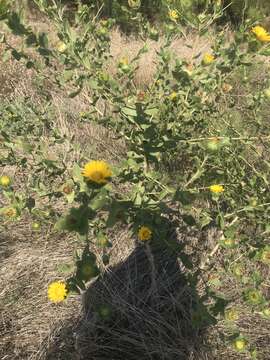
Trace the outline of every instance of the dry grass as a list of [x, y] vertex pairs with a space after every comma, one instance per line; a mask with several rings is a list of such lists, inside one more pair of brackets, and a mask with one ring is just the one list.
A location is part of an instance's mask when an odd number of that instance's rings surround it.
[[[193, 328], [191, 324], [191, 309], [197, 296], [203, 288], [202, 283], [194, 290], [187, 285], [182, 265], [172, 256], [165, 251], [158, 252], [146, 250], [135, 243], [127, 229], [116, 229], [111, 235], [113, 246], [111, 250], [111, 264], [109, 268], [104, 268], [103, 276], [90, 286], [84, 297], [84, 312], [81, 313], [81, 298], [75, 297], [61, 305], [55, 306], [48, 303], [46, 293], [48, 283], [53, 279], [64, 276], [56, 269], [61, 263], [70, 261], [75, 242], [73, 237], [56, 234], [49, 226], [44, 225], [39, 233], [30, 231], [30, 219], [24, 218], [17, 225], [8, 224], [0, 237], [0, 281], [1, 285], [0, 300], [1, 319], [0, 324], [0, 358], [4, 360], [28, 359], [35, 360], [131, 360], [135, 359], [172, 360], [216, 360], [249, 359], [244, 355], [236, 354], [231, 348], [225, 347], [219, 339], [219, 331], [225, 329], [224, 322], [215, 327], [205, 328], [203, 332]], [[90, 157], [101, 152], [104, 158], [116, 161], [121, 158], [125, 150], [123, 142], [116, 142], [112, 134], [102, 127], [88, 123], [78, 124], [78, 113], [88, 109], [88, 102], [83, 93], [76, 99], [67, 99], [66, 95], [48, 86], [47, 90], [53, 100], [56, 115], [55, 122], [62, 134], [73, 140], [78, 149], [67, 161], [70, 166], [83, 157]], [[0, 79], [3, 85], [1, 89], [0, 97], [11, 101], [19, 97], [29, 96], [33, 102], [38, 103], [41, 97], [32, 72], [24, 69], [18, 62], [10, 61], [1, 68]], [[269, 360], [269, 338], [270, 324], [269, 320], [263, 320], [243, 307], [239, 327], [262, 349], [261, 360]], [[110, 72], [115, 72], [117, 59], [126, 56], [131, 59], [143, 45], [142, 41], [123, 37], [117, 29], [112, 32], [112, 50], [113, 60], [109, 65]], [[156, 54], [162, 43], [162, 39], [158, 42], [148, 42], [149, 52], [142, 57], [136, 77], [136, 85], [141, 88], [150, 82], [154, 74]], [[186, 44], [195, 44], [196, 53], [208, 51], [212, 38], [199, 38], [192, 33], [185, 39], [176, 39], [171, 46], [177, 55], [190, 61], [194, 53]], [[189, 243], [191, 251], [196, 247], [198, 261], [208, 252], [214, 248], [217, 235], [213, 233], [205, 234], [183, 234], [179, 227], [177, 241], [181, 242], [183, 235]], [[98, 306], [105, 303], [110, 304], [113, 311], [112, 317], [106, 321], [96, 314]], [[225, 295], [234, 297], [233, 289], [229, 274], [221, 290]], [[12, 169], [19, 188], [23, 183], [23, 174], [16, 174], [16, 169]], [[60, 155], [67, 154], [69, 149], [65, 144], [57, 149]], [[216, 253], [216, 267], [222, 263], [222, 254]], [[36, 27], [46, 30], [49, 25], [45, 23], [41, 24], [34, 21]], [[153, 268], [158, 286], [153, 288]], [[97, 251], [99, 261], [102, 255]]]
[[1, 311], [0, 334], [0, 358], [5, 360], [24, 359], [34, 359], [43, 340], [51, 331], [57, 322], [62, 322], [68, 317], [77, 312], [79, 308], [79, 299], [75, 298], [57, 307], [48, 303], [46, 294], [48, 283], [55, 277], [61, 278], [61, 274], [57, 270], [57, 266], [63, 262], [70, 261], [70, 256], [72, 252], [72, 239], [54, 234], [44, 226], [41, 233], [32, 233], [29, 228], [29, 221], [26, 219], [15, 226], [9, 225], [7, 231], [1, 234], [1, 263], [0, 274], [1, 290], [0, 297]]

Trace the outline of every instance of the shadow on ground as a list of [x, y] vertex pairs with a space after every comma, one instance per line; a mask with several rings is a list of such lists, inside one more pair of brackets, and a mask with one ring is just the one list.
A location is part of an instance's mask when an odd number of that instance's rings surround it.
[[[92, 360], [198, 360], [209, 359], [210, 352], [203, 335], [207, 325], [203, 324], [203, 320], [209, 320], [209, 315], [202, 304], [196, 291], [187, 280], [177, 256], [177, 250], [181, 244], [160, 244], [138, 245], [125, 261], [107, 269], [106, 273], [92, 284], [83, 297], [83, 315], [79, 320], [71, 319], [52, 335], [50, 341], [46, 340], [46, 348], [38, 359], [49, 360], [69, 359]], [[200, 328], [196, 324], [200, 323]]]

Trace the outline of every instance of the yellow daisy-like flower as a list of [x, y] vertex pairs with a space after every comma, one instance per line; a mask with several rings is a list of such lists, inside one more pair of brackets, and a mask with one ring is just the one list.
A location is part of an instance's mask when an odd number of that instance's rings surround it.
[[49, 300], [55, 303], [61, 302], [62, 301], [66, 298], [67, 294], [67, 289], [66, 284], [60, 281], [56, 281], [56, 282], [51, 283], [48, 288], [48, 296]]
[[86, 179], [96, 183], [99, 184], [103, 184], [107, 183], [108, 179], [112, 176], [112, 172], [110, 166], [104, 161], [89, 161], [85, 166], [83, 170], [82, 174]]
[[177, 10], [170, 10], [168, 14], [169, 18], [173, 21], [175, 21], [179, 18], [179, 14], [178, 14]]
[[6, 209], [4, 213], [4, 215], [10, 218], [15, 218], [17, 215], [17, 209], [12, 207], [11, 207], [7, 209]]
[[262, 26], [258, 26], [258, 25], [254, 27], [253, 27], [251, 31], [256, 37], [257, 39], [258, 40], [262, 42], [270, 42], [270, 35]]
[[246, 348], [248, 343], [247, 342], [244, 338], [239, 338], [234, 341], [234, 346], [237, 351], [244, 351]]
[[150, 240], [152, 236], [152, 232], [150, 228], [146, 226], [142, 226], [139, 230], [138, 235], [139, 240], [144, 241]]
[[57, 50], [62, 53], [66, 51], [65, 50], [67, 49], [67, 46], [64, 42], [60, 41], [57, 45]]
[[169, 99], [172, 101], [176, 100], [178, 95], [174, 90], [169, 96]]
[[211, 54], [206, 53], [203, 58], [203, 63], [204, 65], [208, 65], [212, 63], [215, 59], [215, 57]]
[[4, 175], [0, 177], [0, 185], [4, 187], [6, 187], [10, 185], [11, 183], [11, 178], [9, 176], [5, 175]]
[[209, 188], [212, 193], [220, 193], [224, 192], [224, 187], [221, 185], [213, 184], [215, 185], [211, 185]]

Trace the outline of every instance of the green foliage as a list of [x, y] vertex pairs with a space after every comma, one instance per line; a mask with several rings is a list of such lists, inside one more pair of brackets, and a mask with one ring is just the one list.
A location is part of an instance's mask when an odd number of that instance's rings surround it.
[[[29, 64], [44, 79], [49, 68], [55, 85], [69, 93], [69, 97], [74, 98], [83, 91], [89, 95], [88, 112], [81, 115], [84, 121], [91, 121], [103, 125], [126, 143], [126, 158], [115, 166], [101, 162], [88, 162], [89, 168], [83, 168], [88, 159], [82, 155], [70, 170], [66, 165], [66, 157], [47, 157], [48, 147], [66, 144], [70, 154], [77, 153], [74, 145], [54, 128], [49, 120], [50, 101], [45, 109], [35, 109], [29, 104], [9, 106], [1, 106], [1, 164], [19, 166], [30, 173], [23, 191], [15, 193], [11, 185], [2, 191], [6, 202], [0, 214], [14, 220], [26, 210], [32, 217], [54, 223], [56, 231], [76, 233], [83, 250], [76, 253], [74, 274], [65, 281], [70, 294], [86, 289], [87, 283], [99, 275], [102, 267], [109, 265], [110, 230], [121, 222], [143, 245], [147, 241], [150, 249], [160, 250], [166, 247], [179, 259], [186, 269], [191, 286], [200, 281], [204, 268], [211, 263], [211, 257], [218, 249], [224, 258], [223, 270], [231, 272], [233, 277], [245, 287], [239, 298], [249, 307], [263, 311], [268, 303], [264, 295], [261, 272], [257, 270], [248, 275], [243, 264], [237, 261], [241, 258], [253, 264], [269, 265], [269, 247], [266, 242], [269, 231], [270, 200], [269, 189], [269, 158], [261, 155], [259, 143], [269, 150], [269, 123], [262, 119], [263, 108], [269, 102], [266, 90], [270, 84], [263, 83], [260, 88], [249, 91], [242, 104], [246, 127], [242, 130], [233, 114], [239, 114], [238, 103], [229, 93], [239, 85], [232, 82], [240, 74], [247, 73], [259, 56], [269, 56], [269, 45], [258, 42], [245, 24], [227, 44], [223, 32], [217, 33], [211, 52], [210, 61], [197, 61], [202, 54], [195, 52], [190, 62], [172, 55], [170, 48], [173, 38], [181, 33], [180, 18], [167, 15], [169, 10], [176, 9], [176, 15], [195, 5], [202, 10], [198, 16], [186, 12], [185, 21], [202, 33], [223, 13], [220, 5], [216, 4], [212, 12], [208, 11], [212, 2], [179, 2], [164, 4], [167, 16], [164, 31], [165, 42], [157, 54], [157, 68], [152, 82], [143, 89], [137, 89], [133, 84], [139, 60], [149, 50], [145, 44], [133, 59], [120, 59], [115, 74], [108, 74], [107, 69], [110, 58], [110, 31], [115, 21], [111, 19], [97, 21], [92, 8], [80, 3], [72, 19], [67, 16], [64, 7], [41, 0], [35, 0], [39, 8], [56, 25], [59, 44], [53, 45], [46, 34], [35, 32], [16, 11], [6, 11], [2, 17], [10, 31], [21, 38], [22, 46], [15, 49], [4, 39], [6, 52], [29, 67]], [[192, 229], [199, 231], [211, 225], [221, 235], [205, 263], [196, 263], [185, 249], [188, 244], [175, 244], [171, 240], [174, 227], [172, 219], [176, 217], [181, 224], [181, 230], [188, 232]], [[226, 299], [216, 290], [222, 282], [219, 278], [209, 282], [191, 312], [194, 328], [216, 323], [226, 312], [226, 306], [234, 299]], [[158, 3], [133, 1], [125, 4], [112, 2], [108, 5], [112, 15], [115, 10], [120, 18], [125, 14], [128, 18], [142, 7], [147, 12]], [[102, 263], [99, 267], [91, 248], [94, 243], [103, 250]], [[40, 142], [41, 130], [44, 126], [50, 132], [50, 145]], [[246, 343], [238, 333], [231, 341], [240, 352]], [[171, 160], [180, 164], [177, 174], [168, 171], [167, 165]], [[110, 311], [104, 308], [96, 310], [103, 319], [110, 317]], [[47, 199], [49, 206], [38, 208], [39, 199]], [[65, 205], [67, 211], [60, 212], [56, 204], [61, 200]], [[153, 31], [145, 26], [146, 37], [153, 37]], [[149, 236], [140, 237], [140, 230], [145, 227]], [[101, 111], [98, 107], [99, 102], [112, 111]]]

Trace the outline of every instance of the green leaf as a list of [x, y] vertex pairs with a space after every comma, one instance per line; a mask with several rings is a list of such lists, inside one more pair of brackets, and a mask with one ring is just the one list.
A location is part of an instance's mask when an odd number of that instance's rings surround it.
[[187, 224], [187, 225], [192, 226], [196, 225], [196, 221], [192, 215], [191, 215], [186, 214], [182, 216], [183, 221]]
[[35, 199], [31, 197], [30, 196], [27, 200], [26, 198], [25, 207], [29, 209], [30, 212], [35, 206]]
[[73, 272], [75, 267], [74, 268], [74, 264], [64, 263], [61, 264], [57, 266], [57, 271], [60, 273], [66, 274], [71, 273]]
[[129, 117], [137, 117], [137, 109], [134, 107], [124, 107], [120, 110], [124, 113], [123, 114]]
[[46, 49], [47, 47], [48, 49], [48, 38], [46, 33], [41, 33], [40, 35], [39, 33], [38, 40], [39, 44], [41, 47]]
[[77, 267], [76, 278], [77, 279], [84, 281], [88, 281], [93, 278], [99, 275], [99, 270], [95, 263], [94, 263], [90, 260], [86, 260], [88, 259], [82, 261], [78, 261], [77, 263]]
[[26, 35], [28, 34], [28, 30], [27, 29], [21, 22], [21, 20], [18, 14], [14, 12], [9, 16], [7, 23], [9, 27], [15, 35]]
[[219, 314], [224, 315], [225, 307], [228, 305], [229, 301], [223, 298], [217, 297], [216, 299], [216, 303], [211, 308], [211, 312], [216, 318]]
[[160, 111], [158, 107], [154, 106], [156, 107], [149, 108], [145, 110], [144, 111], [145, 114], [150, 116], [153, 117], [157, 115], [158, 115], [159, 111]]
[[80, 234], [81, 235], [87, 234], [88, 232], [88, 225], [89, 227], [88, 220], [89, 213], [88, 209], [83, 206], [79, 207], [81, 208], [71, 208], [68, 214], [62, 217], [57, 221], [55, 225], [55, 229], [61, 231], [70, 231], [70, 232], [74, 231]]
[[97, 246], [102, 248], [111, 247], [111, 243], [109, 242], [107, 237], [106, 234], [105, 234], [101, 231], [100, 231], [97, 236], [96, 244]]
[[79, 182], [84, 180], [82, 173], [82, 171], [79, 165], [77, 164], [75, 164], [73, 168], [73, 171], [72, 172], [74, 181], [79, 181]]
[[179, 257], [183, 264], [187, 269], [191, 270], [193, 269], [193, 265], [191, 261], [189, 256], [186, 254], [185, 253], [181, 253], [179, 256]]
[[119, 213], [122, 211], [124, 211], [121, 204], [115, 201], [111, 204], [108, 217], [106, 222], [106, 226], [109, 228], [113, 227], [119, 220]]
[[181, 204], [186, 205], [190, 205], [195, 199], [196, 195], [191, 193], [187, 191], [176, 190], [178, 191], [175, 192], [174, 199], [175, 201], [179, 201]]
[[94, 211], [102, 209], [109, 201], [108, 194], [107, 196], [107, 191], [103, 188], [91, 201], [89, 205]]

